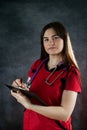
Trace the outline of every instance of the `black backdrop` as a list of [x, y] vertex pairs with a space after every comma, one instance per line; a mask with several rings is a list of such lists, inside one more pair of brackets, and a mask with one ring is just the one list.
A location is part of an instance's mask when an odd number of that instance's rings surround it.
[[86, 83], [87, 75], [86, 69], [87, 65], [87, 42], [86, 44], [87, 38], [87, 5], [86, 0], [53, 0], [54, 1], [48, 0], [29, 0], [15, 0], [11, 1], [9, 0], [3, 1], [5, 0], [1, 1], [0, 2], [0, 130], [8, 130], [6, 129], [13, 130], [21, 130], [22, 128], [23, 116], [23, 112], [24, 108], [19, 104], [16, 101], [10, 94], [10, 91], [4, 85], [4, 83], [12, 83], [13, 80], [17, 78], [22, 77], [25, 81], [27, 78], [27, 73], [31, 65], [34, 61], [35, 59], [39, 58], [40, 52], [40, 32], [43, 26], [49, 22], [53, 21], [57, 21], [57, 20], [63, 23], [66, 27], [70, 35], [74, 51], [82, 74], [83, 89], [82, 94], [78, 96], [76, 107], [73, 113], [73, 130], [87, 130], [87, 122], [86, 124], [87, 116], [87, 94], [86, 96], [87, 88], [87, 81]]

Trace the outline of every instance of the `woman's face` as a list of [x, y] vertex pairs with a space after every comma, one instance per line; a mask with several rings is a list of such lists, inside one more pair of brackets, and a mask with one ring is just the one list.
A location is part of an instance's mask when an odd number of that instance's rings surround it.
[[54, 30], [55, 29], [49, 28], [51, 29], [47, 29], [44, 34], [43, 39], [43, 44], [46, 52], [50, 55], [57, 55], [61, 54], [62, 51], [64, 46], [63, 39], [62, 39], [58, 36]]

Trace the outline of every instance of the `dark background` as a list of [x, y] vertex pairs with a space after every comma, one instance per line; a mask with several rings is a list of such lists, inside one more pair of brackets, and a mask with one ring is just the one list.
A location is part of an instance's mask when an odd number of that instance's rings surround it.
[[0, 2], [0, 130], [22, 130], [23, 112], [24, 108], [19, 104], [16, 101], [10, 94], [10, 91], [5, 87], [4, 83], [8, 83], [11, 84], [14, 79], [22, 77], [23, 78], [25, 83], [27, 77], [27, 73], [32, 63], [38, 58], [39, 58], [40, 52], [40, 32], [43, 26], [49, 22], [55, 21], [59, 21], [63, 23], [66, 27], [70, 35], [74, 51], [82, 74], [82, 81], [83, 85], [82, 88], [82, 92], [78, 97], [77, 103], [75, 109], [73, 113], [73, 130], [87, 130], [87, 94], [86, 96], [87, 90], [87, 42], [87, 4], [86, 0], [52, 0], [54, 1], [48, 0], [23, 0], [12, 0], [14, 1], [8, 0], [3, 0], [1, 1]]

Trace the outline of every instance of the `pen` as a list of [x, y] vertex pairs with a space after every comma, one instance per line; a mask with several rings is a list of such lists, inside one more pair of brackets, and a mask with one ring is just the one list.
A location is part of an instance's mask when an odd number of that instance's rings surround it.
[[26, 82], [26, 87], [29, 88], [30, 88], [31, 84], [31, 81], [30, 80]]
[[23, 80], [21, 77], [20, 80], [21, 84]]

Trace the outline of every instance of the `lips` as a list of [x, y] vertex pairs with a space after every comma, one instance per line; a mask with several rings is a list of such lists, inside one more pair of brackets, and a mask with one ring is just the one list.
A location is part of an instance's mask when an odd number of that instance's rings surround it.
[[56, 49], [56, 47], [51, 47], [47, 49], [50, 49], [48, 50]]

